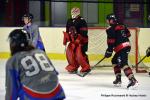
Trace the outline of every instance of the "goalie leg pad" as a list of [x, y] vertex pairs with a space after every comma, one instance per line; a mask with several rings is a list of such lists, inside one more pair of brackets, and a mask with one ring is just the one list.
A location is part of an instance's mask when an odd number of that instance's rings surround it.
[[75, 44], [73, 43], [69, 43], [68, 48], [67, 46], [66, 54], [67, 60], [69, 64], [66, 68], [66, 70], [68, 70], [70, 72], [77, 71], [77, 70], [79, 66], [75, 58]]
[[75, 72], [76, 73], [77, 72], [77, 68], [75, 66], [70, 65], [66, 66], [65, 70], [66, 69], [69, 73], [74, 73]]
[[82, 48], [80, 44], [76, 49], [76, 59], [79, 65], [81, 65], [82, 69], [81, 68], [80, 72], [88, 72], [90, 69], [91, 71], [90, 67], [87, 55], [86, 54], [82, 52]]

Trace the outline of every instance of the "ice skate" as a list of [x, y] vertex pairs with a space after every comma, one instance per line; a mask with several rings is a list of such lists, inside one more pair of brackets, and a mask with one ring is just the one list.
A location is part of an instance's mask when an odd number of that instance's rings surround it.
[[117, 75], [116, 78], [117, 79], [113, 81], [114, 86], [119, 87], [121, 87], [122, 82], [121, 79], [121, 75]]
[[136, 89], [138, 86], [138, 82], [133, 76], [130, 80], [129, 78], [129, 83], [127, 87], [127, 89]]

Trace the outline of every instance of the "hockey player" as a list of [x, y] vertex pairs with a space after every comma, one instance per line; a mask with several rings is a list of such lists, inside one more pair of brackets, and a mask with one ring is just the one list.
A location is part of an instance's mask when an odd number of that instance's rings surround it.
[[[148, 47], [146, 51], [146, 56], [149, 57], [150, 55], [150, 47]], [[150, 72], [148, 72], [149, 77], [150, 76]]]
[[[150, 47], [148, 47], [146, 51], [146, 56], [149, 57], [150, 55]], [[148, 19], [150, 22], [150, 16], [149, 14]], [[148, 73], [150, 77], [150, 72], [148, 72]]]
[[44, 45], [41, 38], [39, 31], [39, 29], [37, 25], [32, 23], [33, 17], [33, 15], [29, 13], [25, 14], [22, 18], [24, 22], [25, 25], [24, 25], [23, 29], [25, 30], [29, 33], [30, 33], [32, 45], [39, 49], [43, 50], [44, 52], [45, 50]]
[[108, 47], [105, 53], [105, 57], [107, 58], [111, 57], [111, 56], [114, 50], [115, 52], [115, 54], [112, 59], [113, 69], [114, 67], [114, 72], [116, 76], [116, 80], [114, 81], [113, 82], [114, 85], [121, 85], [121, 70], [122, 68], [125, 74], [129, 80], [129, 85], [128, 83], [127, 88], [129, 88], [133, 86], [136, 86], [137, 85], [137, 81], [134, 76], [132, 70], [128, 65], [128, 55], [130, 51], [131, 48], [129, 39], [130, 35], [130, 33], [126, 26], [125, 25], [118, 22], [118, 20], [114, 14], [110, 14], [108, 15], [107, 16], [107, 22], [110, 26], [106, 29], [107, 37], [107, 41]]
[[66, 32], [64, 32], [64, 39], [63, 43], [66, 47], [67, 42], [69, 42], [68, 47], [67, 45], [66, 55], [68, 62], [69, 63], [67, 67], [66, 68], [67, 71], [71, 73], [76, 73], [79, 67], [81, 66], [82, 69], [80, 71], [81, 73], [85, 73], [90, 71], [90, 67], [88, 57], [86, 53], [86, 52], [88, 48], [88, 30], [86, 21], [80, 16], [80, 9], [76, 7], [74, 7], [73, 9], [72, 7], [71, 14], [72, 18], [70, 19], [68, 19], [66, 26]]
[[46, 55], [42, 50], [36, 49], [30, 44], [29, 40], [30, 40], [29, 36], [25, 30], [19, 29], [15, 29], [10, 33], [8, 38], [9, 38], [10, 45], [11, 57], [7, 62], [6, 67], [6, 91], [5, 100], [62, 100], [66, 97], [65, 96], [63, 89], [60, 84], [57, 77], [58, 73], [55, 69], [51, 62]]

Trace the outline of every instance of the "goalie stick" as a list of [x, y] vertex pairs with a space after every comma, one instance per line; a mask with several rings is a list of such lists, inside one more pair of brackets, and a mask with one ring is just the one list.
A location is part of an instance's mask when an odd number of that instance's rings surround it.
[[81, 77], [84, 77], [91, 72], [91, 71], [92, 70], [100, 63], [106, 58], [104, 57], [99, 61], [93, 66], [93, 68], [92, 66], [90, 71], [86, 72], [82, 74], [83, 73], [78, 72], [75, 74]]

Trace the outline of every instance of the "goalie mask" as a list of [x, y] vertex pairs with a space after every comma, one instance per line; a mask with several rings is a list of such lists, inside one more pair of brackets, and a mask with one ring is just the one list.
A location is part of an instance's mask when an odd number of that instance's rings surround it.
[[30, 36], [28, 32], [27, 34], [27, 31], [20, 29], [16, 29], [11, 32], [10, 33], [8, 37], [9, 40], [11, 53], [12, 55], [20, 51], [23, 51], [28, 45], [29, 47], [30, 40]]
[[71, 15], [73, 19], [80, 15], [80, 9], [76, 7], [75, 7], [71, 9]]

